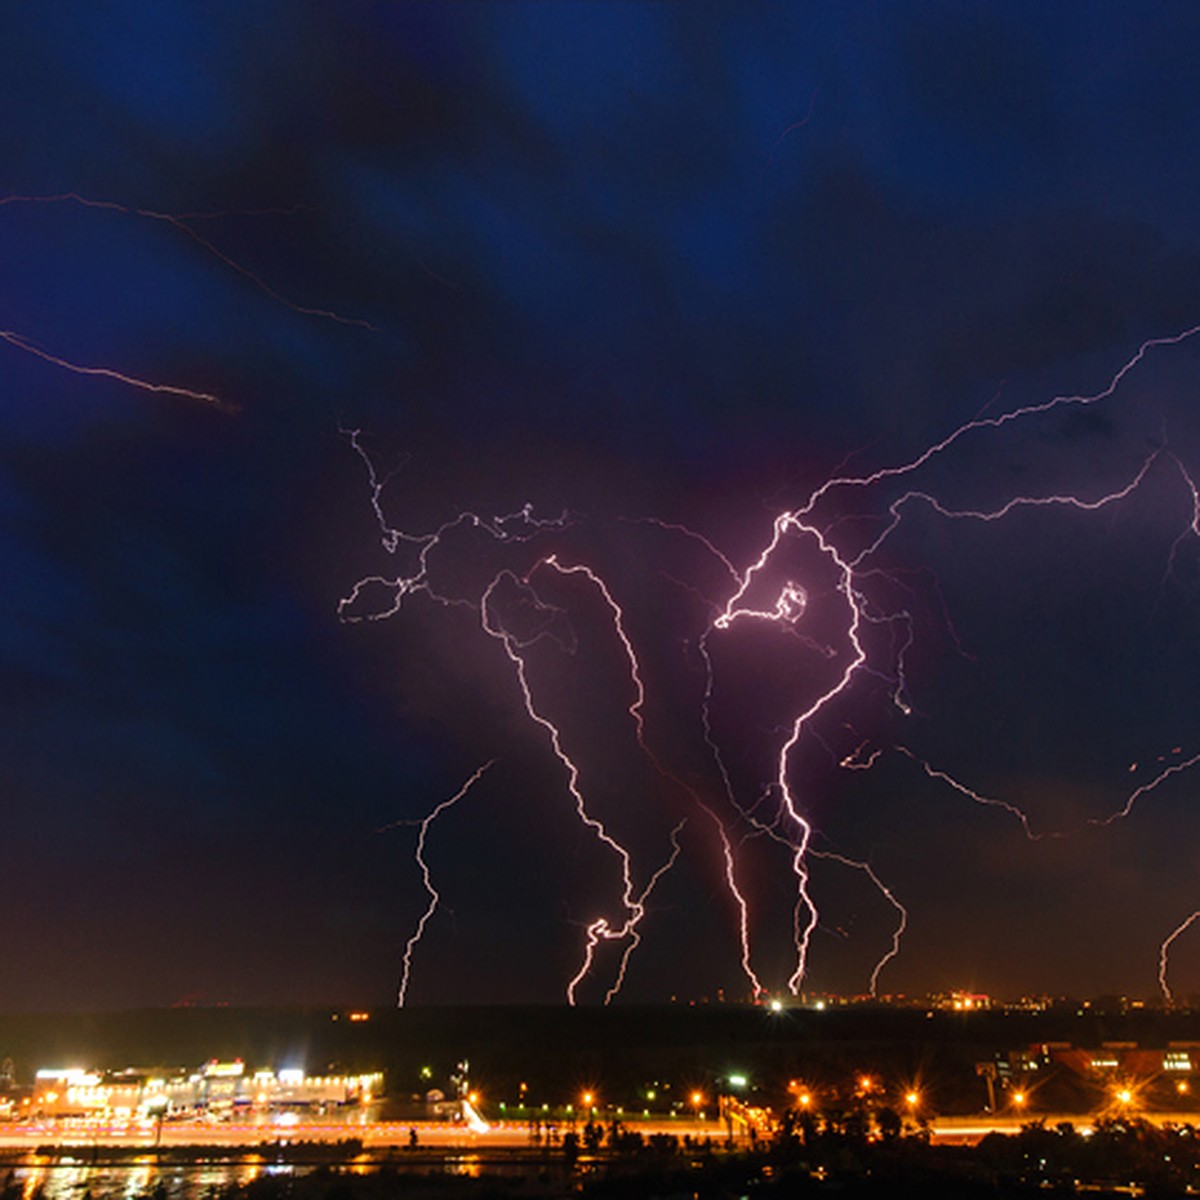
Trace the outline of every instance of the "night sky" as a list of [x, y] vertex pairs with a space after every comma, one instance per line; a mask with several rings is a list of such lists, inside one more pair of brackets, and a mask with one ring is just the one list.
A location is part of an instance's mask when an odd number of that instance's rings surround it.
[[[749, 914], [750, 969], [769, 993], [785, 988], [810, 921], [804, 991], [863, 994], [907, 911], [900, 948], [877, 975], [878, 990], [1159, 994], [1159, 946], [1200, 903], [1200, 629], [1200, 332], [1200, 9], [1187, 3], [288, 3], [39, 3], [0, 9], [0, 704], [1, 1009], [297, 1002], [395, 1003], [407, 944], [426, 908], [416, 824], [493, 763], [425, 832], [424, 855], [442, 899], [410, 961], [409, 1003], [562, 1001], [596, 918], [624, 921], [620, 858], [581, 822], [548, 730], [524, 712], [519, 664], [537, 713], [555, 724], [589, 815], [628, 848], [635, 894], [679, 851], [650, 891], [619, 1000], [749, 996], [717, 825], [725, 827]], [[1200, 991], [1200, 921], [1172, 943], [1168, 984], [1177, 997]], [[782, 613], [718, 623], [784, 513], [805, 511], [734, 606]], [[576, 998], [596, 1004], [611, 990], [628, 939], [603, 945]], [[910, 471], [814, 490], [907, 465], [972, 419], [982, 421]], [[791, 859], [805, 837], [806, 907]]]

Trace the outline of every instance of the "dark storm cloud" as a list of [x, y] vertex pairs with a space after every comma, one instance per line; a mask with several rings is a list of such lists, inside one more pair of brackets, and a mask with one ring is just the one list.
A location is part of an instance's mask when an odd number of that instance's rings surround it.
[[905, 86], [917, 114], [956, 133], [977, 151], [986, 145], [991, 149], [993, 169], [1008, 155], [1012, 160], [1044, 160], [1062, 148], [1063, 122], [1055, 107], [1052, 60], [1041, 43], [1040, 31], [1031, 29], [1021, 13], [943, 5], [928, 5], [903, 31]]
[[[124, 5], [12, 7], [0, 17], [6, 195], [83, 197], [185, 218], [184, 224], [72, 201], [0, 204], [0, 324], [62, 359], [212, 392], [239, 410], [229, 415], [70, 373], [1, 343], [0, 688], [11, 714], [2, 736], [23, 880], [55, 850], [83, 878], [138, 860], [156, 884], [201, 896], [153, 985], [92, 965], [103, 1002], [170, 999], [175, 989], [234, 998], [388, 996], [420, 893], [397, 820], [420, 817], [493, 754], [506, 761], [446, 828], [438, 864], [457, 899], [429, 950], [418, 994], [442, 999], [491, 982], [496, 996], [553, 997], [611, 867], [573, 824], [541, 732], [519, 717], [511, 666], [472, 613], [416, 599], [389, 624], [339, 627], [335, 604], [361, 573], [398, 569], [380, 549], [360, 464], [336, 430], [361, 423], [392, 478], [384, 507], [405, 529], [428, 530], [468, 508], [572, 515], [555, 546], [603, 565], [629, 610], [661, 689], [647, 704], [654, 731], [698, 780], [696, 638], [724, 584], [719, 562], [622, 517], [691, 521], [740, 561], [764, 543], [775, 507], [797, 502], [839, 462], [900, 462], [975, 413], [1101, 388], [1141, 341], [1196, 322], [1197, 17], [1188, 8], [1091, 5], [678, 6], [645, 4]], [[1189, 520], [1184, 486], [1164, 455], [1135, 504], [1095, 521], [1048, 522], [1025, 513], [987, 530], [951, 525], [916, 505], [881, 561], [915, 591], [911, 734], [980, 783], [1073, 815], [1121, 801], [1113, 771], [1186, 740], [1196, 701], [1187, 545], [1162, 582], [1173, 539]], [[914, 952], [894, 979], [916, 990], [941, 970], [936, 940], [962, 948], [972, 919], [1004, 941], [1042, 919], [1058, 867], [984, 823], [897, 763], [876, 775], [828, 773], [861, 732], [900, 736], [882, 691], [796, 753], [828, 844], [876, 856], [914, 900]], [[1114, 486], [1162, 441], [1194, 464], [1189, 350], [1159, 355], [1123, 387], [1122, 402], [972, 442], [921, 477], [965, 502], [1020, 485]], [[649, 839], [672, 804], [615, 745], [620, 712], [565, 680], [562, 704], [596, 705], [595, 730], [574, 733], [594, 771], [611, 754], [603, 799]], [[755, 688], [749, 657], [721, 696], [726, 722], [756, 717], [738, 764], [753, 791], [765, 744], [822, 675], [810, 665], [780, 693]], [[693, 831], [689, 863], [664, 884], [662, 954], [731, 919]], [[859, 947], [841, 964], [832, 927], [860, 911], [868, 945], [887, 942], [891, 912], [862, 877], [822, 864], [832, 901], [821, 980], [861, 987]], [[956, 882], [929, 869], [954, 836], [974, 837], [992, 884], [1023, 862], [1032, 898], [1006, 913], [987, 890], [960, 914], [942, 910]], [[279, 979], [263, 980], [250, 942], [220, 949], [252, 869], [298, 918], [271, 917]], [[475, 531], [436, 559], [437, 579], [477, 598], [493, 570], [526, 568]], [[582, 606], [561, 616], [576, 650], [546, 663], [620, 662]], [[685, 968], [695, 991], [737, 979], [736, 953], [725, 944]], [[134, 890], [110, 888], [104, 913], [162, 941]], [[64, 1004], [58, 978], [12, 984], [0, 1004]], [[469, 964], [507, 945], [527, 973], [499, 980]], [[649, 956], [630, 977], [636, 994], [659, 998], [670, 985]], [[66, 900], [31, 921], [30, 943], [70, 926]], [[765, 911], [786, 912], [793, 898], [763, 876]], [[1084, 849], [1061, 870], [1078, 882], [1101, 860]], [[1147, 925], [1191, 902], [1181, 879]], [[546, 884], [523, 898], [507, 882], [531, 867]]]

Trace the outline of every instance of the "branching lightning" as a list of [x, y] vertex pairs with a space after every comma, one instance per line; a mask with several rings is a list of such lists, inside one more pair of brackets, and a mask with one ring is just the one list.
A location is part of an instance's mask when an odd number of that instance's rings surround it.
[[[200, 223], [235, 216], [285, 215], [299, 211], [298, 207], [235, 212], [175, 214], [87, 197], [73, 192], [50, 195], [0, 195], [0, 207], [72, 205], [165, 224], [184, 235], [227, 268], [243, 278], [272, 300], [296, 313], [378, 333], [378, 328], [366, 320], [344, 316], [332, 310], [301, 304], [286, 297], [257, 274], [224, 251], [194, 226]], [[77, 362], [64, 352], [47, 350], [27, 334], [16, 330], [0, 330], [0, 339], [15, 349], [77, 375], [107, 379], [140, 391], [204, 403], [226, 411], [236, 411], [236, 406], [212, 393], [172, 383], [153, 381], [120, 369]]]
[[[527, 590], [532, 590], [528, 577], [519, 580], [504, 571], [492, 583], [484, 594], [481, 605], [483, 628], [489, 635], [499, 640], [515, 669], [520, 690], [529, 717], [546, 731], [554, 753], [567, 772], [567, 786], [580, 822], [613, 853], [620, 865], [622, 887], [621, 902], [625, 915], [616, 926], [603, 916], [589, 924], [583, 965], [567, 986], [568, 1003], [575, 1003], [577, 987], [590, 970], [597, 944], [602, 941], [623, 941], [634, 936], [645, 912], [644, 891], [639, 891], [634, 883], [632, 858], [628, 850], [610, 834], [603, 821], [592, 814], [582, 789], [580, 768], [564, 748], [562, 734], [556, 724], [539, 710], [530, 685], [521, 643], [498, 622], [491, 610], [491, 600], [495, 590], [506, 578]], [[551, 555], [535, 564], [534, 571], [542, 566], [562, 570]], [[587, 568], [569, 568], [583, 571]]]
[[[344, 431], [367, 470], [370, 500], [386, 553], [410, 555], [410, 567], [396, 576], [376, 574], [359, 579], [339, 607], [344, 620], [376, 620], [396, 615], [413, 596], [476, 610], [482, 632], [502, 646], [527, 718], [544, 732], [563, 773], [576, 818], [610, 853], [619, 875], [618, 916], [597, 916], [587, 924], [580, 966], [565, 987], [572, 1004], [606, 943], [621, 947], [618, 968], [604, 995], [607, 1002], [619, 994], [646, 915], [646, 898], [682, 853], [676, 827], [670, 854], [650, 873], [639, 870], [633, 853], [593, 811], [584, 790], [584, 771], [568, 749], [569, 736], [540, 697], [529, 654], [532, 647], [572, 618], [545, 601], [543, 581], [571, 576], [586, 580], [602, 600], [634, 697], [627, 709], [634, 738], [654, 768], [698, 806], [717, 841], [722, 876], [736, 915], [742, 970], [756, 999], [783, 989], [797, 996], [804, 986], [819, 909], [808, 864], [825, 859], [860, 873], [897, 914], [889, 945], [870, 973], [869, 990], [877, 993], [882, 973], [899, 955], [910, 917], [902, 901], [867, 860], [816, 847], [811, 809], [797, 784], [799, 752], [809, 736], [847, 770], [870, 771], [889, 749], [862, 737], [849, 753], [834, 754], [825, 734], [844, 730], [843, 705], [853, 702], [859, 678], [884, 683], [891, 706], [903, 720], [914, 713], [905, 661], [916, 637], [912, 612], [894, 601], [896, 587], [911, 592], [881, 560], [881, 551], [901, 526], [919, 517], [949, 522], [999, 522], [1022, 510], [1092, 514], [1124, 502], [1169, 464], [1187, 490], [1190, 517], [1170, 547], [1168, 576], [1185, 537], [1200, 538], [1200, 492], [1184, 463], [1163, 444], [1150, 449], [1115, 487], [1008, 493], [988, 505], [954, 503], [923, 478], [926, 471], [966, 441], [1064, 410], [1086, 409], [1114, 398], [1122, 383], [1152, 352], [1179, 345], [1200, 333], [1198, 325], [1177, 334], [1149, 339], [1093, 394], [1065, 395], [986, 416], [993, 403], [903, 463], [858, 474], [836, 473], [814, 489], [800, 507], [776, 513], [763, 547], [739, 569], [735, 557], [683, 523], [651, 517], [625, 517], [631, 529], [651, 527], [700, 548], [718, 564], [724, 584], [697, 585], [662, 571], [708, 611], [706, 623], [685, 641], [704, 672], [703, 695], [694, 718], [711, 758], [716, 790], [699, 787], [667, 763], [645, 716], [649, 689], [639, 646], [612, 580], [581, 555], [563, 551], [569, 534], [584, 518], [538, 519], [530, 506], [501, 517], [461, 512], [426, 534], [401, 532], [384, 515], [384, 494], [390, 476], [379, 474], [357, 431]], [[712, 711], [723, 702], [721, 656], [732, 652], [732, 637], [755, 637], [754, 629], [774, 629], [823, 663], [824, 679], [781, 725], [770, 769], [752, 791], [731, 772]], [[755, 961], [753, 912], [740, 881], [740, 860], [746, 840], [761, 835], [785, 847], [795, 893], [790, 925], [795, 964], [786, 978], [765, 983]], [[476, 593], [439, 588], [435, 560], [451, 533], [465, 530], [515, 552], [521, 565], [504, 566]], [[905, 745], [892, 743], [890, 751], [911, 761], [928, 777], [980, 807], [993, 808], [1013, 818], [1029, 841], [1063, 837], [1069, 831], [1037, 829], [1021, 805], [972, 788]], [[1198, 754], [1172, 763], [1129, 795], [1122, 808], [1089, 824], [1109, 825], [1129, 817], [1137, 802], [1169, 778], [1200, 763]], [[506, 625], [502, 593], [540, 619], [524, 636]], [[839, 614], [835, 639], [811, 626], [817, 602]], [[1166, 995], [1166, 958], [1170, 943], [1200, 914], [1194, 914], [1163, 943], [1161, 981]], [[425, 928], [422, 922], [407, 950], [405, 980], [413, 948]], [[838, 503], [851, 494], [860, 499], [855, 507]]]
[[869, 994], [873, 997], [878, 995], [879, 978], [887, 964], [899, 955], [903, 936], [908, 923], [908, 912], [904, 905], [896, 898], [890, 888], [878, 876], [869, 862], [855, 860], [831, 851], [811, 849], [810, 857], [832, 861], [865, 874], [875, 888], [893, 908], [897, 915], [897, 923], [892, 932], [890, 947], [873, 966], [868, 983]]

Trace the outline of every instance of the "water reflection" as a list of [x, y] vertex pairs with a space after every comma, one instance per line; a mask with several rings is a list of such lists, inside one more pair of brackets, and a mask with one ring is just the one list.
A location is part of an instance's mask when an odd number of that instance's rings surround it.
[[152, 1185], [155, 1169], [153, 1160], [147, 1156], [133, 1160], [127, 1167], [125, 1185], [121, 1193], [125, 1200], [132, 1200], [136, 1197], [148, 1191]]
[[476, 1178], [480, 1176], [482, 1169], [482, 1160], [478, 1154], [467, 1154], [457, 1156], [447, 1157], [444, 1161], [444, 1170], [450, 1174], [461, 1175]]
[[207, 1200], [212, 1192], [233, 1184], [247, 1184], [261, 1175], [284, 1176], [295, 1173], [293, 1164], [267, 1162], [255, 1154], [237, 1162], [221, 1161], [186, 1164], [158, 1164], [152, 1156], [133, 1158], [120, 1163], [93, 1164], [69, 1157], [50, 1160], [33, 1156], [11, 1165], [5, 1174], [10, 1183], [20, 1189], [20, 1200], [141, 1200], [156, 1193], [169, 1195], [172, 1200]]
[[[522, 1158], [508, 1160], [471, 1151], [451, 1152], [447, 1154], [398, 1158], [394, 1153], [376, 1154], [361, 1152], [341, 1163], [280, 1162], [258, 1153], [247, 1153], [235, 1159], [219, 1158], [189, 1162], [161, 1162], [151, 1153], [117, 1161], [95, 1162], [89, 1157], [28, 1155], [0, 1163], [0, 1182], [7, 1180], [6, 1194], [20, 1200], [208, 1200], [233, 1185], [246, 1185], [259, 1178], [297, 1177], [320, 1171], [364, 1178], [383, 1172], [441, 1173], [467, 1178], [524, 1176], [534, 1165]], [[544, 1172], [553, 1168], [541, 1160], [535, 1168]], [[581, 1161], [576, 1169], [586, 1173], [590, 1164]]]
[[367, 1175], [377, 1169], [377, 1162], [371, 1155], [363, 1153], [354, 1157], [347, 1166], [349, 1173], [361, 1176]]

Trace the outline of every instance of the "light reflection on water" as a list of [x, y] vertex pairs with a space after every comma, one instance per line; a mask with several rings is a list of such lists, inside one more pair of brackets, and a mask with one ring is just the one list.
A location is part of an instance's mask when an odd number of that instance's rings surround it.
[[128, 1200], [142, 1200], [146, 1197], [164, 1193], [173, 1200], [207, 1200], [210, 1194], [232, 1184], [246, 1184], [262, 1175], [291, 1175], [296, 1169], [292, 1163], [267, 1163], [259, 1156], [248, 1156], [246, 1160], [180, 1164], [157, 1164], [151, 1156], [133, 1158], [122, 1162], [95, 1165], [65, 1156], [54, 1160], [33, 1158], [0, 1168], [0, 1175], [20, 1188], [21, 1200]]
[[482, 1160], [478, 1154], [466, 1154], [446, 1158], [444, 1162], [444, 1168], [447, 1173], [475, 1178], [480, 1176], [482, 1169]]
[[[302, 1176], [323, 1168], [312, 1163], [273, 1162], [256, 1153], [239, 1158], [186, 1163], [156, 1162], [152, 1154], [114, 1162], [96, 1163], [66, 1155], [53, 1159], [32, 1155], [19, 1160], [0, 1161], [0, 1187], [23, 1200], [212, 1200], [230, 1185], [245, 1185], [261, 1177]], [[406, 1164], [412, 1171], [476, 1178], [483, 1176], [509, 1177], [562, 1168], [561, 1164], [497, 1161], [476, 1153], [450, 1153], [435, 1160], [419, 1159]], [[324, 1165], [361, 1179], [382, 1170], [397, 1170], [397, 1160], [362, 1153], [342, 1163]], [[576, 1167], [576, 1173], [589, 1173], [590, 1166], [582, 1160]]]
[[346, 1169], [350, 1174], [364, 1176], [369, 1174], [378, 1167], [377, 1160], [370, 1155], [365, 1153], [356, 1156], [346, 1165]]

